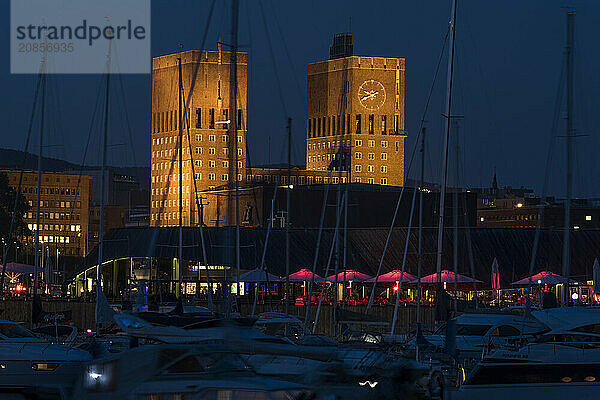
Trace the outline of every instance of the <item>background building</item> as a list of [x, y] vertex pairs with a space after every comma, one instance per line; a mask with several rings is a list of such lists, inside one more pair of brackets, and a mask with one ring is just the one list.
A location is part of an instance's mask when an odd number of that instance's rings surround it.
[[[89, 228], [88, 224], [89, 202], [89, 177], [85, 175], [61, 173], [43, 173], [41, 178], [40, 209], [40, 242], [44, 248], [48, 248], [51, 254], [55, 254], [57, 249], [62, 255], [71, 256], [85, 256], [88, 250], [87, 241]], [[30, 208], [25, 216], [24, 220], [28, 227], [34, 234], [27, 241], [29, 246], [33, 246], [35, 242], [35, 230], [39, 228], [36, 223], [37, 207], [37, 190], [38, 184], [36, 171], [24, 171], [22, 185], [22, 194], [29, 204]], [[19, 182], [20, 170], [1, 170], [8, 176], [10, 185], [16, 189]]]
[[321, 171], [340, 169], [347, 171], [350, 182], [400, 186], [404, 185], [404, 140], [406, 135], [404, 128], [405, 63], [403, 58], [365, 57], [352, 55], [352, 34], [347, 33], [335, 36], [329, 60], [308, 65], [307, 98], [307, 169]]
[[[220, 42], [217, 51], [190, 51], [153, 58], [152, 95], [151, 201], [151, 226], [173, 226], [179, 224], [179, 195], [178, 138], [179, 80], [178, 59], [181, 59], [184, 99], [188, 98], [196, 66], [197, 74], [188, 110], [183, 143], [183, 180], [181, 185], [183, 189], [183, 225], [196, 225], [199, 220], [199, 211], [196, 205], [197, 196], [204, 190], [212, 190], [225, 184], [231, 189], [235, 183], [235, 149], [237, 148], [238, 180], [242, 182], [245, 178], [247, 89], [247, 53], [237, 53], [237, 137], [229, 138], [230, 52], [221, 51]], [[230, 208], [228, 212], [227, 224], [232, 224]], [[201, 53], [201, 63], [196, 64]]]

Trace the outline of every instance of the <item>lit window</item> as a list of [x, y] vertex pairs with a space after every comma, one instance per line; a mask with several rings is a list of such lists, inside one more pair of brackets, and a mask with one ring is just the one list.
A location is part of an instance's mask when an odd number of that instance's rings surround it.
[[387, 185], [387, 178], [381, 178], [380, 182], [381, 182], [382, 185]]
[[368, 146], [371, 147], [375, 147], [375, 140], [369, 140], [368, 142]]
[[381, 155], [381, 159], [383, 160], [387, 160], [387, 153], [382, 153]]
[[215, 139], [215, 135], [209, 135], [209, 141], [213, 141], [214, 143]]
[[387, 173], [387, 166], [383, 165], [385, 166], [381, 166], [381, 172], [383, 173]]
[[368, 159], [370, 160], [374, 160], [375, 158], [375, 154], [373, 153], [368, 153]]
[[355, 158], [358, 159], [362, 159], [362, 154], [360, 152], [356, 152], [355, 154]]
[[214, 155], [215, 153], [215, 148], [209, 148], [209, 153], [210, 155]]
[[357, 172], [361, 172], [361, 165], [356, 165], [355, 167], [355, 171]]
[[374, 166], [372, 165], [368, 165], [368, 172], [374, 172]]
[[590, 215], [586, 215], [585, 219], [586, 221], [590, 221], [592, 220], [592, 216]]

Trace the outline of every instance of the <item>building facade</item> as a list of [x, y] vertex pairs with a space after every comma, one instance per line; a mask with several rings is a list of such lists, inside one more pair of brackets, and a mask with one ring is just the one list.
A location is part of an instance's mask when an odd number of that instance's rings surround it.
[[[237, 53], [237, 94], [236, 137], [231, 137], [229, 109], [230, 89], [230, 52], [221, 51], [220, 42], [217, 51], [190, 51], [153, 58], [152, 95], [151, 201], [150, 226], [173, 226], [179, 224], [179, 131], [178, 120], [179, 98], [179, 58], [181, 62], [184, 102], [188, 98], [194, 73], [197, 72], [187, 116], [184, 121], [182, 176], [183, 225], [198, 225], [200, 212], [195, 204], [200, 203], [201, 192], [223, 186], [234, 187], [236, 171], [239, 182], [244, 181], [246, 161], [247, 53]], [[202, 59], [198, 65], [198, 56]]]
[[[405, 60], [401, 58], [367, 57], [352, 56], [351, 34], [335, 35], [330, 60], [308, 64], [307, 97], [307, 154], [306, 161], [307, 169], [319, 171], [336, 170], [347, 171], [349, 182], [400, 186], [404, 185], [404, 140], [406, 136], [404, 124], [405, 78]], [[340, 41], [343, 45], [335, 46]]]
[[[230, 52], [222, 51], [219, 42], [217, 51], [189, 51], [154, 58], [152, 84], [152, 122], [150, 226], [175, 226], [179, 224], [179, 188], [182, 188], [183, 226], [200, 225], [224, 226], [235, 224], [235, 177], [244, 189], [262, 183], [290, 185], [334, 184], [347, 182], [399, 186], [404, 186], [404, 87], [405, 66], [403, 58], [364, 57], [352, 56], [352, 34], [335, 35], [329, 60], [308, 65], [308, 103], [306, 168], [294, 167], [287, 183], [287, 168], [280, 166], [251, 167], [246, 164], [247, 72], [247, 53], [237, 53], [237, 120], [234, 139], [229, 116]], [[188, 97], [193, 77], [196, 73], [187, 115], [184, 119], [182, 182], [179, 182], [179, 129], [178, 125], [179, 93], [179, 58], [181, 62], [184, 102]]]
[[[89, 179], [87, 175], [61, 173], [43, 173], [41, 179], [40, 208], [40, 243], [54, 254], [56, 248], [62, 255], [73, 256], [85, 256], [89, 248], [87, 243], [89, 228]], [[27, 240], [32, 252], [35, 241], [35, 232], [38, 227], [36, 222], [37, 212], [37, 192], [38, 184], [36, 171], [24, 171], [21, 191], [30, 208], [23, 220], [34, 234]], [[8, 177], [10, 185], [16, 190], [19, 184], [20, 170], [2, 170]]]

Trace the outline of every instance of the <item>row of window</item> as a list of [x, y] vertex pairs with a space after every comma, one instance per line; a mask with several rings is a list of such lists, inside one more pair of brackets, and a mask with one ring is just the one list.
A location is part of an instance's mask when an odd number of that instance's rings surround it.
[[[388, 168], [386, 165], [382, 165], [380, 168], [380, 172], [382, 173], [386, 173], [388, 172]], [[375, 168], [373, 165], [367, 165], [367, 172], [374, 172]], [[355, 165], [355, 171], [358, 172], [362, 172], [362, 166], [360, 165]]]
[[[173, 155], [176, 154], [174, 149], [170, 149], [166, 150], [159, 150], [151, 152], [153, 158], [167, 159], [172, 159]], [[195, 147], [194, 153], [199, 155], [204, 154], [204, 147]], [[216, 155], [216, 148], [210, 146], [207, 153], [210, 155]], [[226, 156], [229, 155], [229, 150], [226, 146], [221, 149], [221, 153]], [[238, 157], [243, 157], [243, 149], [238, 148]], [[183, 153], [186, 154], [186, 149], [184, 149]], [[184, 162], [189, 162], [189, 160], [185, 160]]]
[[[49, 194], [56, 195], [79, 195], [79, 189], [71, 188], [54, 188], [42, 187], [39, 194], [44, 195]], [[24, 187], [21, 192], [23, 193], [37, 194], [37, 186], [33, 187]]]
[[[81, 232], [81, 225], [77, 224], [78, 225], [68, 224], [67, 225], [61, 224], [44, 224], [39, 226], [41, 226], [43, 231], [62, 231]], [[34, 232], [37, 228], [37, 224], [33, 223], [29, 223], [28, 228]]]
[[[166, 137], [154, 138], [152, 140], [152, 145], [155, 146], [169, 144], [178, 144], [178, 136], [175, 135], [165, 136]], [[208, 134], [208, 141], [216, 142], [217, 135], [213, 134]], [[224, 133], [221, 137], [221, 142], [229, 142], [229, 135]], [[203, 134], [196, 134], [195, 136], [197, 141], [203, 141]], [[238, 142], [241, 143], [243, 142], [243, 136], [238, 134]], [[187, 139], [187, 135], [183, 135], [184, 143]]]
[[[361, 134], [363, 130], [363, 121], [362, 114], [356, 114], [354, 118], [354, 123], [351, 122], [352, 118], [350, 113], [345, 115], [337, 116], [334, 115], [325, 117], [309, 118], [307, 121], [307, 134], [308, 138], [320, 137], [352, 133]], [[376, 126], [375, 118], [375, 114], [368, 114], [366, 121], [366, 132], [369, 134], [375, 134], [376, 131], [382, 135], [391, 134], [400, 134], [400, 116], [397, 114], [393, 116], [393, 128], [388, 131], [388, 120], [387, 115], [380, 115], [378, 118], [379, 126]]]
[[[308, 163], [312, 163], [324, 161], [331, 161], [336, 159], [336, 154], [322, 154], [324, 155], [308, 156]], [[367, 160], [375, 160], [375, 153], [367, 153]], [[388, 160], [388, 156], [385, 152], [380, 154], [381, 160]], [[355, 159], [362, 159], [362, 152], [355, 152]]]
[[[229, 109], [222, 109], [220, 117], [216, 108], [203, 109], [201, 108], [196, 108], [195, 113], [195, 118], [194, 127], [198, 129], [204, 128], [213, 129], [221, 129], [225, 130], [229, 129]], [[152, 124], [152, 133], [156, 133], [172, 131], [179, 129], [178, 124], [179, 117], [178, 110], [170, 110], [166, 111], [153, 113]], [[243, 113], [241, 109], [237, 109], [237, 130], [243, 129]], [[188, 127], [190, 122], [190, 117], [188, 112], [187, 119]], [[184, 124], [184, 129], [187, 127]]]
[[[53, 219], [79, 220], [80, 220], [80, 213], [72, 213], [47, 212], [40, 212], [40, 218]], [[27, 219], [32, 219], [37, 217], [34, 212], [27, 212]], [[33, 206], [32, 201], [29, 201], [29, 206]]]

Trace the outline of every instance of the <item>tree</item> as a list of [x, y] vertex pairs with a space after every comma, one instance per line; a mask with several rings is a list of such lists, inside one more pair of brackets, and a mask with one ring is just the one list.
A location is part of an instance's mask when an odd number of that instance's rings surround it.
[[24, 220], [26, 214], [30, 208], [27, 201], [21, 193], [16, 209], [16, 214], [13, 227], [12, 238], [9, 238], [10, 228], [12, 216], [15, 205], [15, 200], [17, 193], [17, 188], [10, 187], [8, 176], [4, 173], [0, 172], [0, 237], [7, 242], [9, 239], [16, 240], [13, 238], [22, 238], [31, 235], [31, 232], [28, 228]]

